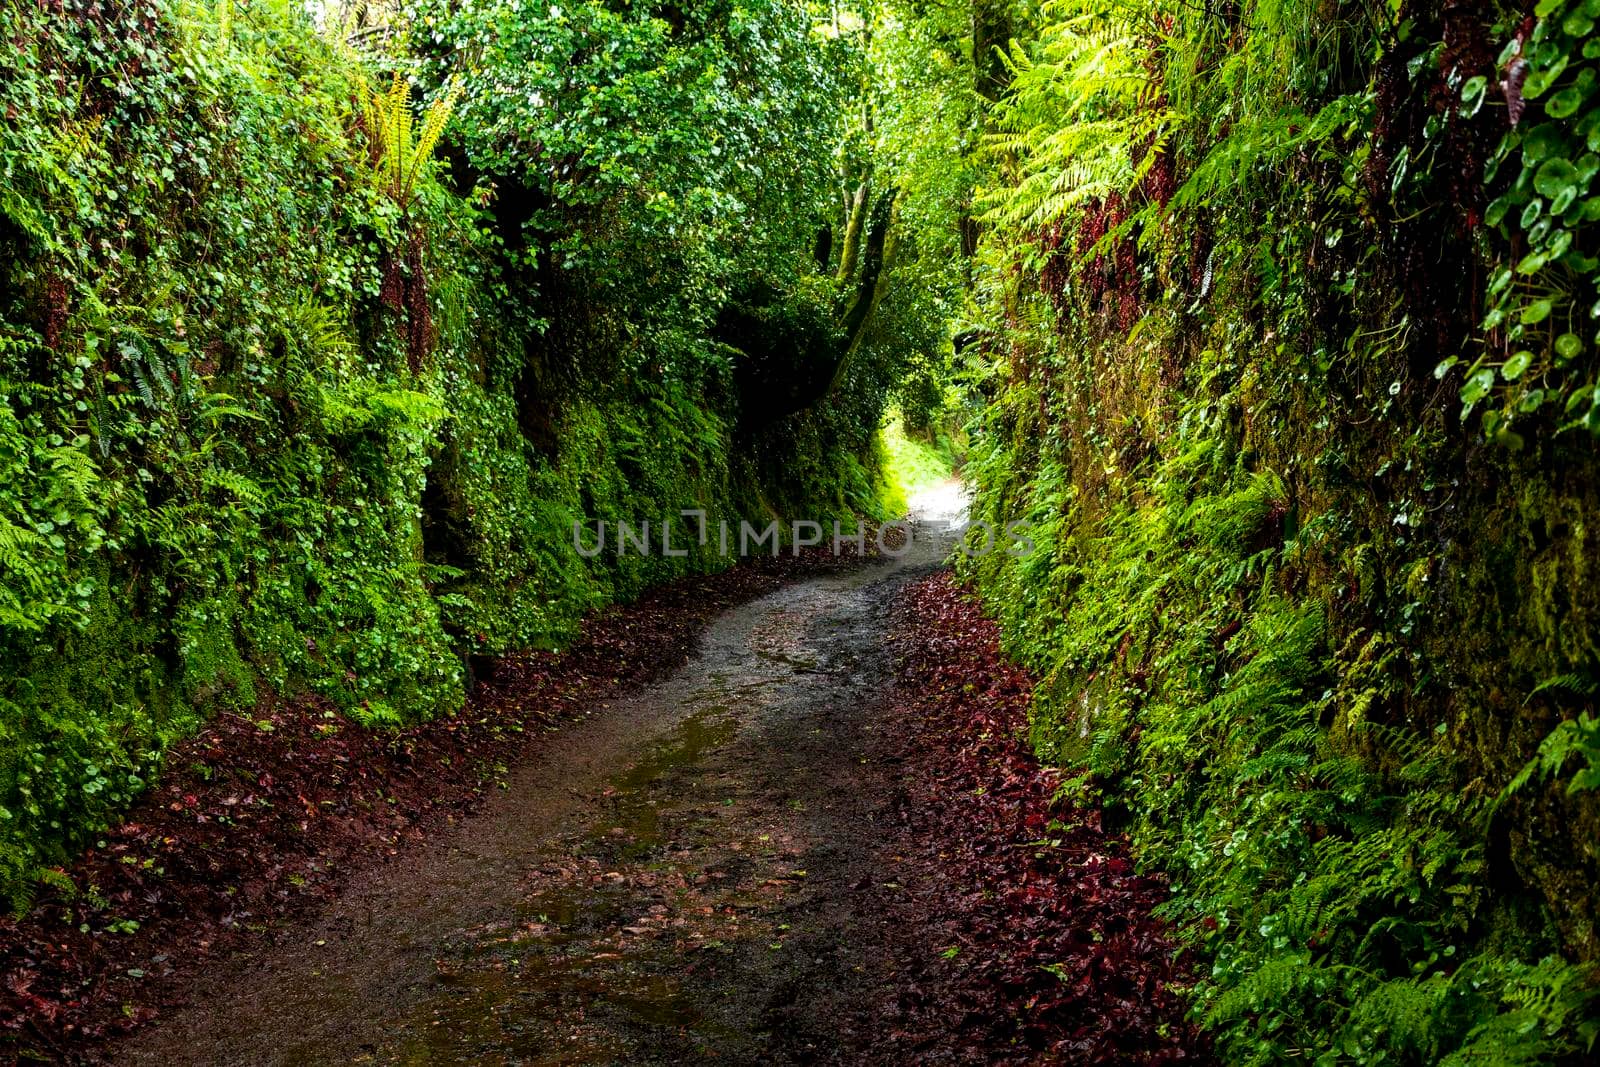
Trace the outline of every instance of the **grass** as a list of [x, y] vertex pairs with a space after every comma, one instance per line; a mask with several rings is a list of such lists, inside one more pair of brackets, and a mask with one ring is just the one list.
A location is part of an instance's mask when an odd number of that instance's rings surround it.
[[891, 484], [907, 497], [927, 488], [948, 480], [954, 476], [955, 457], [949, 439], [940, 434], [932, 441], [906, 429], [901, 414], [892, 409], [882, 431], [884, 445], [888, 458], [887, 471]]

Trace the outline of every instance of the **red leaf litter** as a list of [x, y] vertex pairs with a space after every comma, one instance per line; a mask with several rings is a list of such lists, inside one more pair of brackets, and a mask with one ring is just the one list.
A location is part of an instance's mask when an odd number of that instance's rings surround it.
[[1102, 831], [1098, 812], [1052, 801], [1061, 776], [1032, 757], [1025, 740], [1031, 680], [1000, 653], [997, 627], [945, 572], [910, 584], [897, 609], [897, 686], [890, 723], [905, 792], [897, 805], [902, 832], [886, 846], [905, 890], [890, 907], [902, 922], [905, 940], [922, 944], [921, 952], [906, 951], [895, 1018], [884, 1022], [894, 1042], [915, 1062], [1009, 1062], [1092, 1064], [1165, 1064], [1209, 1061], [1209, 1054], [1187, 1013], [1181, 987], [1191, 983], [1190, 965], [1151, 911], [1167, 897], [1162, 882], [1135, 874], [1126, 839]]
[[269, 701], [246, 715], [225, 714], [167, 752], [164, 774], [128, 815], [64, 870], [77, 892], [45, 888], [25, 918], [0, 920], [0, 1059], [81, 1059], [100, 1040], [131, 1029], [160, 1013], [180, 970], [263, 937], [287, 918], [336, 896], [354, 867], [397, 852], [448, 819], [472, 810], [504, 769], [551, 727], [621, 691], [661, 678], [690, 658], [706, 625], [721, 612], [791, 581], [857, 563], [814, 550], [804, 555], [754, 559], [720, 574], [687, 578], [658, 588], [632, 604], [592, 616], [575, 643], [562, 653], [529, 653], [503, 660], [478, 684], [462, 713], [399, 732], [364, 731], [317, 701]]

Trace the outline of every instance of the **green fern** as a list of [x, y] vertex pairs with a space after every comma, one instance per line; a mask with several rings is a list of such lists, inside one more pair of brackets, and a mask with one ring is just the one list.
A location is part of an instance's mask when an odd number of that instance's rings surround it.
[[1560, 773], [1571, 757], [1577, 754], [1585, 764], [1575, 773], [1566, 786], [1568, 794], [1600, 788], [1600, 717], [1584, 712], [1578, 718], [1562, 722], [1541, 742], [1538, 752], [1507, 785], [1501, 795], [1501, 799], [1519, 791], [1535, 778], [1546, 780]]
[[396, 72], [387, 91], [377, 93], [363, 77], [359, 85], [362, 123], [368, 139], [373, 176], [378, 186], [404, 214], [415, 198], [419, 183], [426, 172], [433, 151], [465, 87], [459, 82], [453, 83], [428, 106], [420, 129], [416, 128], [411, 106], [410, 86], [400, 73]]
[[201, 475], [202, 484], [210, 488], [219, 489], [231, 495], [239, 502], [252, 510], [259, 510], [265, 507], [267, 503], [266, 495], [259, 485], [249, 478], [237, 472], [209, 466]]
[[1309, 953], [1295, 952], [1272, 959], [1254, 971], [1242, 981], [1216, 998], [1208, 1008], [1205, 1018], [1208, 1027], [1216, 1027], [1267, 1011], [1288, 1008], [1302, 996], [1339, 981], [1338, 973], [1315, 965]]
[[45, 621], [28, 610], [29, 605], [45, 595], [47, 588], [44, 570], [38, 565], [34, 553], [49, 551], [45, 538], [0, 516], [0, 583], [0, 624], [15, 629], [39, 631]]
[[993, 117], [997, 131], [987, 142], [990, 153], [1017, 172], [1016, 181], [986, 197], [987, 220], [1009, 231], [1033, 232], [1060, 220], [1084, 202], [1131, 190], [1164, 150], [1179, 118], [1164, 106], [1144, 62], [1159, 45], [1168, 18], [1178, 5], [1170, 3], [1139, 4], [1126, 0], [1058, 0], [1045, 8], [1053, 22], [1040, 33], [1039, 55], [1031, 55], [1014, 43], [1007, 57], [1013, 80], [1011, 89]]

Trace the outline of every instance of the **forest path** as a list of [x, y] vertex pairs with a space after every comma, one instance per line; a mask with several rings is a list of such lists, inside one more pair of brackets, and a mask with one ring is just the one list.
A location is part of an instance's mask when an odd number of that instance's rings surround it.
[[936, 567], [950, 548], [963, 499], [953, 482], [921, 498], [911, 548], [901, 559], [797, 584], [723, 614], [707, 632], [700, 655], [667, 680], [594, 710], [509, 774], [508, 788], [480, 814], [357, 882], [322, 917], [271, 946], [209, 967], [196, 977], [183, 1008], [109, 1052], [116, 1062], [177, 1064], [482, 1063], [799, 1062], [863, 1052], [874, 1036], [847, 1032], [866, 1001], [896, 995], [879, 947], [892, 932], [864, 888], [881, 883], [878, 825], [896, 792], [895, 768], [873, 758], [874, 712], [894, 680], [888, 645], [889, 607], [906, 582]]

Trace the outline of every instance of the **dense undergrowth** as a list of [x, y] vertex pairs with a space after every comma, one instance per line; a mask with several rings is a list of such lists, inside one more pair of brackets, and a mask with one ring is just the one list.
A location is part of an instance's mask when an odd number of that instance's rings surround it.
[[[516, 4], [414, 5], [392, 22], [311, 24], [302, 5], [280, 0], [65, 2], [0, 7], [0, 689], [0, 893], [25, 905], [34, 876], [128, 804], [158, 769], [163, 749], [220, 708], [248, 708], [271, 693], [313, 692], [375, 729], [454, 712], [484, 658], [568, 640], [586, 611], [674, 575], [727, 566], [679, 511], [700, 507], [712, 523], [800, 514], [820, 521], [882, 512], [890, 501], [877, 423], [899, 370], [896, 337], [867, 328], [823, 403], [755, 425], [741, 417], [740, 351], [716, 339], [718, 314], [755, 278], [788, 318], [824, 322], [857, 279], [813, 258], [814, 232], [833, 212], [833, 141], [846, 137], [832, 100], [848, 90], [849, 42], [820, 39], [792, 6], [760, 1], [687, 7], [671, 17], [593, 2], [518, 18]], [[573, 522], [653, 524], [654, 552], [574, 552]], [[673, 522], [676, 557], [659, 550], [661, 521]]]
[[1583, 1059], [1595, 1050], [1597, 832], [1595, 702], [1600, 666], [1596, 344], [1600, 146], [1594, 3], [1543, 1], [1531, 8], [1413, 0], [1373, 6], [1302, 0], [1211, 5], [1064, 0], [1036, 12], [1015, 6], [1003, 95], [986, 110], [991, 176], [974, 209], [989, 228], [974, 264], [973, 383], [983, 401], [969, 466], [981, 519], [1031, 519], [1039, 552], [1020, 560], [996, 554], [967, 565], [1004, 628], [1008, 648], [1041, 677], [1031, 724], [1035, 743], [1128, 828], [1144, 865], [1172, 877], [1171, 915], [1208, 962], [1194, 1005], [1227, 1062], [1516, 1063]]
[[892, 414], [884, 429], [883, 438], [886, 456], [886, 469], [891, 483], [908, 495], [937, 485], [952, 478], [960, 458], [963, 443], [953, 439], [948, 429], [942, 426], [920, 431], [907, 425], [903, 414], [897, 412]]

